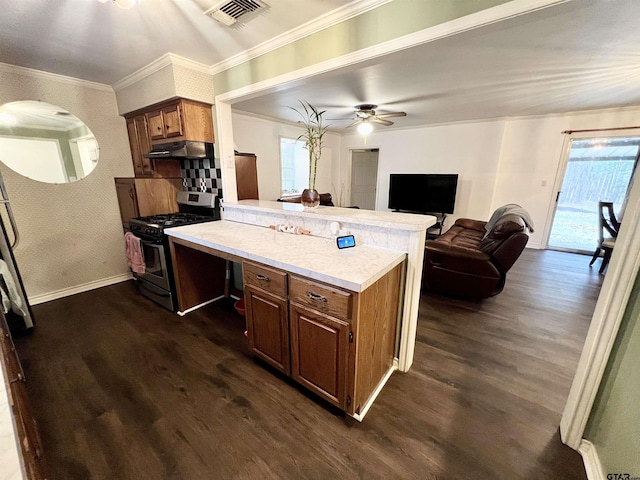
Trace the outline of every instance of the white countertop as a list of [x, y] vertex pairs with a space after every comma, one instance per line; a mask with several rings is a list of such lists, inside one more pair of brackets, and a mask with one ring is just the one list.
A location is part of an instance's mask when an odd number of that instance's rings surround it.
[[416, 231], [425, 230], [435, 223], [435, 217], [427, 215], [411, 214], [386, 211], [377, 211], [361, 209], [321, 206], [313, 208], [305, 208], [301, 204], [284, 202], [257, 200], [244, 200], [236, 202], [223, 202], [223, 208], [238, 209], [261, 212], [280, 213], [296, 212], [298, 215], [334, 221], [375, 226], [400, 230]]
[[307, 235], [299, 235], [277, 232], [269, 228], [222, 220], [167, 229], [163, 231], [170, 236], [288, 271], [357, 292], [363, 291], [405, 259], [407, 255], [403, 252], [365, 245], [357, 245], [353, 248], [338, 250], [335, 240]]

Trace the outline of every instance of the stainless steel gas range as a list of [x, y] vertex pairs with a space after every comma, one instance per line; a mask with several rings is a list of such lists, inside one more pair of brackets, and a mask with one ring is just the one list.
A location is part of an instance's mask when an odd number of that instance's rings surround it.
[[135, 273], [142, 294], [168, 309], [177, 312], [177, 301], [168, 238], [163, 229], [173, 227], [219, 220], [220, 216], [219, 200], [215, 194], [203, 192], [182, 191], [178, 193], [177, 199], [180, 211], [175, 213], [134, 218], [129, 221], [129, 230], [140, 239], [146, 268], [144, 273]]

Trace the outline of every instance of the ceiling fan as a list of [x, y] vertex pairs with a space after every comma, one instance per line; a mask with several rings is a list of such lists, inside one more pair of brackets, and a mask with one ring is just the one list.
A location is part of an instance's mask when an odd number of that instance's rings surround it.
[[376, 114], [375, 109], [379, 106], [372, 104], [362, 104], [355, 106], [355, 112], [356, 120], [345, 128], [349, 128], [364, 123], [376, 123], [387, 126], [393, 125], [394, 122], [385, 119], [389, 118], [398, 117], [403, 117], [407, 115], [405, 112], [393, 112], [378, 114]]

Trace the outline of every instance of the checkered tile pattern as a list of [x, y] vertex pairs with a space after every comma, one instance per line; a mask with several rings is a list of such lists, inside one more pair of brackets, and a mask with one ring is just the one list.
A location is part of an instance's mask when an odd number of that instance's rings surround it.
[[196, 160], [182, 159], [181, 174], [183, 181], [183, 188], [188, 191], [196, 191], [207, 192], [215, 194], [219, 197], [222, 198], [221, 179], [221, 170], [220, 159], [198, 159]]

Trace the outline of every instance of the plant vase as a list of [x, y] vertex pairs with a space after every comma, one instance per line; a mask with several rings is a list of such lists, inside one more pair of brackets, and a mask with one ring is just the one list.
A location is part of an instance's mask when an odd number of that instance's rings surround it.
[[318, 206], [320, 202], [320, 196], [316, 189], [304, 189], [301, 195], [301, 202], [304, 207], [314, 208]]

